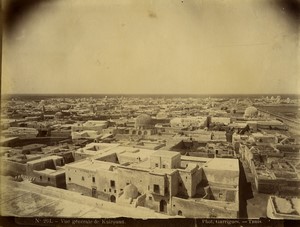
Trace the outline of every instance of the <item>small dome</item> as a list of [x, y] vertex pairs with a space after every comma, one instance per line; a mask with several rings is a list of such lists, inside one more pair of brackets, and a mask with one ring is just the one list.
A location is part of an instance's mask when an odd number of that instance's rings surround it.
[[132, 184], [128, 184], [130, 185], [126, 185], [124, 188], [124, 195], [125, 199], [134, 199], [138, 197], [138, 190], [136, 186]]
[[143, 114], [139, 115], [136, 119], [136, 120], [135, 124], [136, 128], [143, 127], [148, 127], [152, 125], [152, 119], [149, 115], [145, 114]]
[[61, 118], [63, 116], [62, 112], [56, 112], [54, 116], [56, 117], [54, 118]]
[[158, 112], [160, 113], [157, 113], [156, 117], [159, 119], [163, 119], [168, 117], [167, 113], [163, 112]]
[[248, 118], [257, 117], [258, 113], [258, 112], [257, 108], [256, 108], [252, 106], [251, 106], [247, 108], [246, 109], [244, 113], [244, 117]]
[[182, 119], [180, 118], [175, 118], [171, 119], [170, 123], [171, 127], [178, 127], [182, 125]]

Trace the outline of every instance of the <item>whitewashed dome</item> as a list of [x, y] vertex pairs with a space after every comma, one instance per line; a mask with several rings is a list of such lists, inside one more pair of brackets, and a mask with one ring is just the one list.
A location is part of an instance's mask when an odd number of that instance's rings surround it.
[[249, 118], [256, 117], [258, 115], [258, 111], [257, 108], [256, 108], [252, 106], [251, 106], [247, 108], [246, 109], [244, 113], [244, 117]]
[[138, 197], [138, 190], [136, 186], [132, 184], [128, 184], [130, 185], [126, 185], [124, 188], [124, 195], [125, 199], [134, 199]]

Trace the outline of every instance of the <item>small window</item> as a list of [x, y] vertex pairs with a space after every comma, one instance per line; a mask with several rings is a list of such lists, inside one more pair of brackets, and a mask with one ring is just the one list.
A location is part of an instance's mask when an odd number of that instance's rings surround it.
[[48, 181], [50, 181], [50, 178], [48, 176]]
[[179, 182], [179, 187], [182, 187], [182, 182]]
[[42, 180], [42, 176], [40, 176], [40, 180]]
[[106, 192], [106, 189], [104, 189], [104, 192]]
[[110, 186], [113, 187], [115, 187], [115, 181], [111, 180], [110, 182]]
[[159, 185], [154, 184], [153, 188], [154, 186], [154, 191], [155, 193], [159, 193], [160, 192]]
[[95, 177], [92, 177], [92, 182], [95, 183]]
[[84, 181], [85, 180], [83, 176], [82, 177], [82, 181]]
[[149, 196], [149, 200], [152, 200], [152, 198], [153, 197]]
[[163, 168], [166, 168], [165, 164], [164, 166], [163, 164]]
[[118, 191], [114, 190], [114, 194], [115, 193]]
[[111, 192], [111, 189], [109, 189], [109, 192]]
[[68, 181], [71, 181], [71, 177], [67, 178], [70, 180]]
[[158, 163], [156, 163], [155, 166], [158, 167]]
[[127, 182], [126, 185], [129, 185], [131, 183]]
[[123, 191], [123, 189], [120, 189], [120, 191]]

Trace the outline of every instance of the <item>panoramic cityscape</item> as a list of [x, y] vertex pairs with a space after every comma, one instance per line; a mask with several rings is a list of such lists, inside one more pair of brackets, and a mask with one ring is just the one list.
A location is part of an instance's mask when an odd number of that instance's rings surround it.
[[265, 224], [260, 220], [266, 220], [267, 227], [274, 220], [300, 220], [300, 146], [299, 19], [292, 7], [297, 0], [200, 0], [55, 0], [3, 0], [3, 30], [2, 41], [0, 157], [1, 163], [1, 217], [19, 217], [11, 222], [21, 221], [23, 225], [41, 224], [38, 218], [51, 217], [64, 221], [87, 220], [111, 218], [105, 224], [121, 224], [124, 217], [131, 220], [159, 219], [161, 221], [175, 219], [176, 225], [192, 219], [191, 226], [201, 226], [201, 219], [219, 224]]
[[207, 97], [203, 96], [149, 95], [106, 95], [14, 95], [6, 98], [2, 106], [2, 111], [1, 138], [2, 181], [7, 186], [3, 192], [1, 202], [3, 215], [24, 216], [85, 217], [108, 217], [165, 218], [169, 217], [208, 218], [253, 218], [268, 217], [274, 219], [299, 219], [300, 163], [299, 159], [300, 135], [299, 96], [247, 96], [243, 95]]

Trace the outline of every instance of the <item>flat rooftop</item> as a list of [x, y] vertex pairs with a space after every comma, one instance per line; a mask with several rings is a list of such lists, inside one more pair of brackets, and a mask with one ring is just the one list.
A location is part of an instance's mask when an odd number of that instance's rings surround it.
[[278, 213], [289, 214], [293, 213], [296, 211], [298, 214], [299, 217], [299, 213], [300, 209], [299, 207], [300, 203], [300, 199], [298, 198], [286, 199], [288, 198], [282, 198], [276, 196], [272, 197], [272, 198], [274, 205], [275, 203], [275, 208]]
[[167, 174], [170, 175], [178, 171], [177, 169], [169, 169], [159, 168], [155, 168], [153, 169], [149, 172], [149, 173], [157, 175], [163, 175]]
[[190, 161], [197, 162], [206, 163], [211, 160], [212, 160], [212, 158], [200, 157], [188, 156], [182, 155], [181, 158], [182, 161]]
[[170, 158], [178, 156], [180, 156], [180, 153], [179, 152], [169, 151], [163, 150], [159, 150], [154, 152], [150, 155], [155, 156], [170, 157]]
[[64, 159], [60, 156], [52, 155], [38, 159], [26, 162], [29, 164], [33, 164], [38, 163], [45, 161], [51, 160]]
[[118, 144], [102, 143], [91, 143], [87, 144], [84, 148], [80, 148], [77, 152], [80, 152], [80, 150], [83, 150], [83, 152], [103, 152], [109, 150], [118, 146], [120, 145]]
[[43, 173], [49, 175], [56, 176], [54, 175], [59, 175], [65, 172], [65, 170], [63, 169], [56, 170], [50, 169], [45, 169], [43, 170], [37, 171], [35, 172]]
[[239, 160], [237, 159], [219, 158], [215, 158], [213, 159], [212, 159], [205, 164], [204, 167], [207, 168], [219, 170], [224, 170], [239, 171]]
[[66, 165], [66, 167], [75, 168], [79, 169], [92, 171], [103, 170], [110, 170], [113, 166], [117, 166], [119, 164], [114, 164], [110, 162], [106, 162], [95, 160], [89, 159], [87, 159], [82, 161], [71, 163]]

